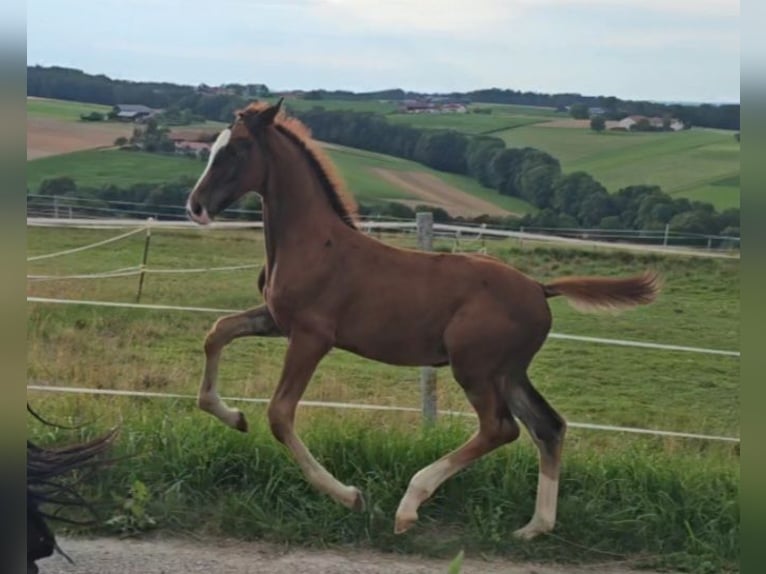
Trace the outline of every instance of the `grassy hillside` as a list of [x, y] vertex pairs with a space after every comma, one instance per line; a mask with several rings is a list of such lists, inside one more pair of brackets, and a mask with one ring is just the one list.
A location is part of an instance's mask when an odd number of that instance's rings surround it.
[[111, 110], [110, 106], [95, 104], [52, 99], [34, 98], [27, 98], [26, 103], [27, 112], [28, 116], [39, 117], [71, 121], [80, 121], [80, 115], [95, 112], [105, 113]]
[[547, 118], [524, 115], [513, 115], [500, 113], [486, 114], [462, 113], [446, 113], [444, 114], [392, 114], [387, 117], [390, 122], [408, 125], [415, 127], [429, 129], [450, 129], [469, 134], [487, 134], [546, 121]]
[[590, 173], [611, 191], [633, 184], [647, 184], [660, 185], [664, 191], [679, 196], [709, 201], [719, 208], [739, 206], [739, 191], [740, 147], [730, 132], [698, 128], [676, 133], [641, 133], [607, 132], [599, 134], [587, 129], [565, 128], [553, 128], [537, 125], [517, 128], [493, 134], [503, 139], [509, 147], [531, 146], [546, 151], [559, 159], [565, 172], [582, 170]]
[[90, 150], [38, 159], [27, 163], [27, 179], [29, 190], [35, 190], [44, 179], [66, 176], [75, 180], [78, 185], [92, 187], [111, 185], [128, 186], [136, 183], [173, 181], [185, 176], [195, 178], [200, 175], [204, 167], [204, 163], [198, 160], [184, 157], [168, 156], [139, 152], [132, 152], [110, 149], [106, 150]]
[[[719, 209], [739, 206], [740, 147], [730, 132], [698, 128], [678, 133], [634, 133], [606, 132], [599, 135], [586, 128], [546, 127], [545, 122], [566, 116], [549, 108], [485, 104], [475, 104], [471, 107], [492, 108], [492, 114], [395, 114], [396, 104], [375, 101], [307, 100], [289, 99], [287, 105], [299, 111], [318, 105], [330, 109], [342, 109], [383, 113], [390, 121], [424, 128], [453, 129], [470, 134], [488, 133], [501, 138], [511, 147], [536, 147], [560, 159], [565, 172], [583, 170], [592, 174], [611, 191], [633, 184], [656, 184], [672, 195], [711, 202]], [[142, 158], [140, 154], [130, 160], [100, 157], [71, 153], [66, 159], [48, 158], [45, 164], [29, 163], [30, 188], [34, 188], [41, 179], [71, 168], [77, 176], [98, 184], [116, 177], [114, 183], [138, 181], [145, 174], [134, 170], [136, 159], [147, 166], [149, 181], [162, 181], [164, 170], [171, 179], [180, 174], [196, 173], [197, 166], [182, 159]], [[332, 152], [353, 193], [365, 199], [407, 198], [407, 193], [367, 172], [370, 166], [402, 170], [431, 171], [422, 166], [394, 158], [361, 152], [353, 154]], [[109, 110], [106, 106], [51, 100], [27, 99], [29, 115], [77, 121], [80, 113]], [[515, 212], [527, 212], [530, 206], [518, 200], [503, 197], [469, 179], [436, 172], [438, 177], [464, 190]], [[197, 127], [209, 130], [218, 129], [222, 124], [211, 122]], [[97, 158], [100, 166], [84, 166]], [[181, 127], [177, 130], [195, 131], [193, 127]]]
[[346, 181], [350, 190], [360, 199], [375, 200], [393, 198], [414, 199], [414, 197], [382, 180], [370, 172], [370, 168], [381, 168], [399, 171], [413, 171], [431, 174], [448, 184], [500, 207], [516, 213], [526, 213], [534, 208], [526, 202], [517, 198], [501, 195], [490, 189], [485, 188], [476, 181], [469, 177], [437, 171], [415, 162], [367, 151], [337, 146], [333, 146], [327, 151]]
[[[194, 178], [199, 176], [204, 166], [199, 160], [154, 154], [113, 150], [89, 150], [30, 161], [27, 165], [27, 179], [29, 188], [34, 191], [43, 179], [64, 176], [72, 177], [80, 186], [101, 186], [108, 185], [127, 186], [135, 183], [172, 181], [184, 176]], [[372, 172], [371, 168], [382, 168], [399, 171], [413, 171], [430, 173], [449, 184], [469, 194], [474, 195], [515, 213], [523, 213], [530, 209], [529, 205], [518, 199], [500, 195], [483, 187], [475, 181], [467, 177], [435, 171], [413, 162], [354, 149], [333, 147], [327, 151], [347, 184], [349, 190], [361, 201], [380, 201], [404, 199], [413, 200], [417, 198], [397, 186], [382, 179]]]

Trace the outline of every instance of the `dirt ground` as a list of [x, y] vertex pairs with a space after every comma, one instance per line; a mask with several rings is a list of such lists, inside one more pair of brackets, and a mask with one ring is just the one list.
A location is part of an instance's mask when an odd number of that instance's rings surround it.
[[475, 197], [447, 184], [432, 174], [420, 172], [409, 172], [389, 170], [382, 168], [371, 168], [372, 172], [379, 177], [401, 188], [411, 194], [417, 196], [421, 200], [396, 200], [400, 203], [415, 205], [426, 203], [433, 206], [443, 208], [454, 216], [464, 216], [473, 217], [485, 214], [504, 216], [512, 213], [480, 198]]
[[[294, 549], [258, 542], [244, 542], [225, 540], [160, 539], [135, 540], [60, 538], [59, 543], [76, 564], [72, 565], [59, 555], [38, 562], [41, 574], [204, 574], [215, 572], [233, 572], [243, 574], [446, 574], [449, 561], [422, 558], [351, 549], [346, 551]], [[619, 565], [584, 566], [561, 566], [468, 559], [463, 564], [462, 574], [624, 574], [640, 574]], [[652, 574], [642, 570], [641, 574]]]
[[66, 121], [48, 118], [39, 118], [33, 117], [27, 119], [27, 160], [113, 145], [114, 140], [121, 136], [130, 137], [134, 124], [127, 124]]

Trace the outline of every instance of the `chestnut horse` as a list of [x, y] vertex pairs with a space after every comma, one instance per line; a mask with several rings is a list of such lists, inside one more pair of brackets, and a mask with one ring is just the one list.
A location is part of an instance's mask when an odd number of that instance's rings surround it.
[[479, 255], [428, 253], [394, 247], [375, 240], [356, 228], [353, 205], [329, 162], [297, 119], [283, 118], [278, 104], [254, 103], [237, 113], [235, 121], [220, 133], [212, 148], [207, 166], [191, 192], [186, 205], [189, 218], [203, 225], [247, 192], [255, 190], [262, 198], [267, 262], [259, 283], [266, 304], [219, 319], [205, 339], [206, 364], [198, 398], [198, 406], [239, 431], [247, 431], [244, 414], [223, 404], [215, 389], [221, 349], [235, 338], [249, 336], [287, 336], [288, 344], [281, 375], [267, 411], [270, 427], [276, 439], [288, 447], [310, 484], [351, 509], [364, 509], [361, 491], [338, 481], [312, 455], [293, 429], [296, 407], [319, 362], [334, 346], [388, 364], [406, 366], [449, 366], [478, 416], [478, 430], [466, 443], [414, 475], [396, 512], [395, 531], [401, 533], [416, 523], [418, 509], [444, 481], [494, 449], [519, 438], [518, 419], [525, 425], [539, 451], [539, 478], [534, 516], [516, 535], [527, 540], [552, 529], [555, 524], [561, 451], [567, 423], [532, 386], [527, 373], [531, 361], [546, 339], [553, 318], [546, 299], [562, 295], [582, 309], [619, 309], [652, 302], [659, 289], [656, 275], [647, 273], [628, 278], [573, 277], [542, 284], [494, 258]]

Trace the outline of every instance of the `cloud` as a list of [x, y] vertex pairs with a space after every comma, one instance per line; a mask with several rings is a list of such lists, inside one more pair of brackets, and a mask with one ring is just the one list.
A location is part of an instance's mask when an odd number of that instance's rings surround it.
[[488, 31], [521, 16], [527, 8], [526, 2], [517, 0], [474, 0], [470, 2], [463, 0], [315, 0], [311, 3], [315, 12], [321, 18], [338, 22], [346, 28], [350, 25], [364, 25], [389, 32], [393, 35], [417, 31], [425, 33], [475, 32]]
[[455, 33], [467, 34], [478, 33], [491, 34], [513, 22], [521, 22], [525, 16], [534, 14], [536, 18], [545, 17], [545, 12], [550, 10], [552, 19], [567, 15], [555, 9], [605, 9], [623, 12], [626, 20], [637, 15], [654, 15], [683, 16], [691, 18], [719, 18], [739, 16], [739, 0], [470, 0], [308, 0], [316, 14], [323, 19], [337, 21], [344, 29], [362, 24], [378, 30], [384, 30], [392, 34], [416, 32]]

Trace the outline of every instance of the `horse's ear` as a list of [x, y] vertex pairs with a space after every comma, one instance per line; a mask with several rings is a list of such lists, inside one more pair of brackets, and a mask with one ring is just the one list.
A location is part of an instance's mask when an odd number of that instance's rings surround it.
[[269, 125], [273, 123], [275, 119], [281, 108], [282, 103], [284, 98], [280, 98], [278, 102], [274, 105], [269, 107], [263, 111], [259, 115], [259, 120], [262, 125]]

